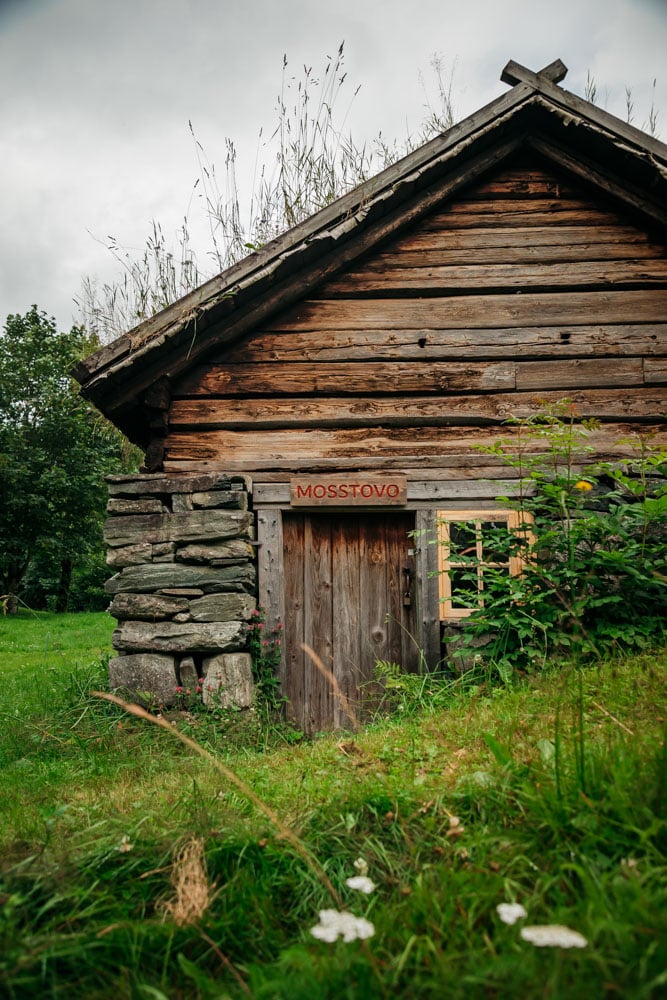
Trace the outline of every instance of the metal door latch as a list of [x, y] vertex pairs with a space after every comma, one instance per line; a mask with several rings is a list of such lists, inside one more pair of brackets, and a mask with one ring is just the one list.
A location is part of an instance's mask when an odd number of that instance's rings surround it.
[[404, 567], [402, 570], [404, 580], [403, 589], [403, 606], [407, 608], [411, 607], [412, 601], [411, 594], [412, 572], [408, 567]]

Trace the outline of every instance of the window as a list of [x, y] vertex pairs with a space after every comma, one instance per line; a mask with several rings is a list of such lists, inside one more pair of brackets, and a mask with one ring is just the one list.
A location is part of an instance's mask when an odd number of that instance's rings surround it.
[[459, 620], [469, 616], [478, 607], [483, 607], [484, 577], [486, 570], [505, 570], [511, 575], [519, 574], [525, 561], [511, 536], [527, 545], [532, 538], [527, 524], [532, 521], [531, 515], [523, 511], [507, 510], [461, 510], [455, 511], [439, 510], [436, 515], [438, 546], [438, 564], [440, 587], [440, 620]]

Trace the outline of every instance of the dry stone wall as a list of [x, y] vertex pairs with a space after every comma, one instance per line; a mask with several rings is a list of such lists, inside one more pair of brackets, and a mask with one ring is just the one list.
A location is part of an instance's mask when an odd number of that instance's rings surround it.
[[109, 662], [110, 685], [136, 700], [161, 706], [175, 703], [182, 691], [225, 706], [249, 707], [253, 696], [251, 658], [245, 650], [249, 621], [256, 608], [256, 567], [253, 518], [248, 508], [249, 483], [244, 477], [219, 474], [186, 475], [147, 474], [109, 477], [108, 519], [105, 525], [108, 565], [117, 571], [105, 586], [112, 599], [109, 611], [119, 621], [112, 640], [118, 655]]

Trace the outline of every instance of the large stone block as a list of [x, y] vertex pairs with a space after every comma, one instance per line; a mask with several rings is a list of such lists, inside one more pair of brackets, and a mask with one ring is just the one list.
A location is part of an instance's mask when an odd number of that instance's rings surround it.
[[109, 614], [118, 619], [134, 619], [152, 621], [158, 619], [168, 619], [179, 613], [187, 612], [189, 608], [188, 599], [151, 594], [133, 593], [117, 593], [109, 608]]
[[153, 546], [149, 543], [140, 543], [107, 550], [106, 561], [109, 566], [116, 568], [121, 568], [133, 565], [140, 565], [151, 561]]
[[192, 501], [195, 509], [200, 508], [208, 509], [213, 508], [228, 508], [246, 510], [248, 505], [248, 499], [246, 493], [239, 491], [224, 491], [216, 490], [207, 492], [200, 492], [192, 494]]
[[204, 705], [218, 705], [225, 707], [247, 708], [252, 705], [254, 690], [252, 675], [252, 659], [249, 653], [239, 652], [217, 655], [203, 660], [204, 681], [202, 695]]
[[235, 651], [244, 646], [247, 630], [246, 623], [239, 621], [202, 623], [186, 622], [155, 622], [125, 621], [113, 632], [112, 641], [114, 648], [121, 651], [144, 652], [166, 652], [174, 654], [200, 652], [214, 653]]
[[194, 566], [172, 563], [158, 563], [125, 568], [105, 583], [105, 591], [112, 594], [123, 592], [152, 592], [167, 589], [199, 589], [205, 593], [235, 592], [252, 591], [255, 585], [255, 567], [249, 563], [222, 567]]
[[163, 513], [165, 508], [160, 500], [156, 498], [140, 498], [136, 499], [120, 498], [111, 498], [107, 504], [107, 512], [111, 514], [122, 515]]
[[104, 539], [109, 546], [116, 547], [148, 542], [154, 544], [166, 542], [212, 541], [243, 536], [248, 537], [253, 515], [244, 511], [201, 510], [176, 513], [117, 516], [106, 521], [104, 528]]
[[180, 681], [180, 685], [184, 688], [185, 693], [191, 696], [197, 692], [199, 685], [199, 678], [195, 662], [193, 657], [189, 656], [181, 659], [178, 668], [178, 673]]
[[171, 498], [171, 510], [176, 513], [181, 512], [192, 511], [194, 507], [191, 494], [173, 494]]
[[220, 544], [192, 544], [178, 547], [175, 556], [176, 562], [189, 562], [201, 564], [209, 563], [216, 565], [230, 564], [254, 558], [254, 548], [247, 540], [236, 538]]
[[[176, 475], [148, 474], [116, 475], [107, 477], [110, 496], [160, 495], [165, 494], [189, 493], [214, 489], [231, 489], [232, 483], [230, 477], [222, 473], [205, 473], [203, 474], [180, 474]], [[239, 477], [235, 476], [233, 482], [236, 487]]]
[[234, 620], [248, 620], [256, 608], [256, 599], [248, 594], [236, 593], [224, 593], [207, 595], [196, 600], [191, 600], [189, 609], [192, 620], [199, 622], [220, 622]]
[[109, 682], [112, 689], [118, 691], [123, 696], [148, 707], [172, 704], [176, 698], [177, 680], [174, 657], [167, 655], [157, 655], [153, 652], [115, 657], [109, 661]]

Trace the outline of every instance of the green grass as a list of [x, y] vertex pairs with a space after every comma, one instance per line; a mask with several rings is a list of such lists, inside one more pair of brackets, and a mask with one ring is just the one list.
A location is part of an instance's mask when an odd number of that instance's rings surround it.
[[[289, 746], [279, 726], [268, 734], [251, 715], [173, 714], [171, 721], [213, 755], [206, 760], [167, 733], [87, 694], [104, 683], [105, 616], [69, 616], [57, 671], [43, 643], [45, 629], [55, 636], [54, 619], [3, 621], [1, 643], [23, 660], [31, 685], [4, 691], [0, 742], [0, 995], [10, 997], [127, 998], [309, 998], [423, 997], [538, 998], [657, 997], [666, 986], [667, 893], [664, 724], [666, 651], [579, 671], [571, 668], [529, 679], [515, 688], [495, 688], [479, 678], [457, 686], [431, 681], [401, 691], [403, 711], [352, 735], [328, 735]], [[211, 902], [197, 922], [180, 925], [164, 908], [175, 897], [174, 878], [186, 868], [178, 850], [195, 837], [203, 844]], [[509, 928], [497, 918], [497, 903], [517, 900], [529, 911], [525, 923], [564, 923], [590, 942], [581, 950], [539, 949], [521, 940], [518, 925]], [[320, 909], [337, 906], [325, 888], [328, 877], [345, 908], [374, 922], [375, 935], [366, 942], [326, 944], [309, 935]], [[227, 766], [292, 828], [303, 846], [301, 853], [219, 771]], [[358, 857], [365, 858], [377, 890], [365, 897], [344, 885]], [[305, 857], [313, 856], [327, 877], [321, 877]], [[12, 702], [22, 694], [18, 717]]]

